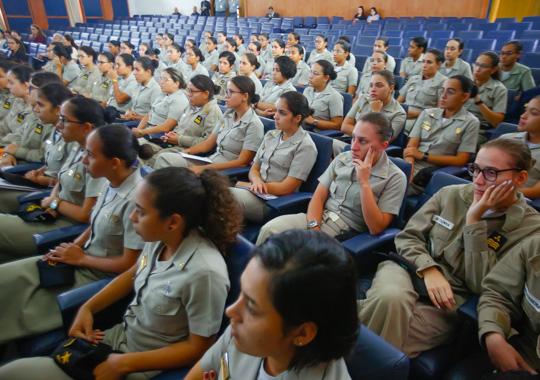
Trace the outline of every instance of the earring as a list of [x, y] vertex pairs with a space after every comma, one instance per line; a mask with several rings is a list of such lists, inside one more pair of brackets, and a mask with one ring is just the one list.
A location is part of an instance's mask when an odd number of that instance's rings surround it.
[[298, 346], [302, 346], [303, 344], [303, 343], [300, 339], [296, 339], [295, 342], [296, 345]]

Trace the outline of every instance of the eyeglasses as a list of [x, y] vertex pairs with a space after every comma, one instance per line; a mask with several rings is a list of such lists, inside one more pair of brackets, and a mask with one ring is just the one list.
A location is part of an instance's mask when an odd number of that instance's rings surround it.
[[64, 115], [60, 115], [58, 119], [58, 122], [62, 124], [68, 123], [79, 124], [85, 124], [85, 122], [83, 122], [72, 120], [67, 119]]
[[523, 169], [516, 168], [512, 168], [499, 170], [494, 168], [487, 167], [482, 169], [478, 165], [474, 163], [467, 164], [468, 173], [473, 177], [477, 177], [481, 173], [486, 181], [492, 182], [496, 181], [499, 173], [509, 171], [520, 171]]
[[163, 82], [172, 81], [172, 78], [166, 77], [160, 77], [160, 81]]
[[492, 66], [488, 64], [484, 64], [476, 62], [474, 62], [473, 65], [480, 68], [484, 69], [488, 69], [492, 68]]
[[516, 52], [512, 51], [501, 51], [500, 54], [502, 56], [510, 56], [514, 54], [516, 54]]
[[99, 61], [99, 59], [97, 63], [100, 64], [105, 64], [110, 63], [112, 62], [104, 61]]
[[226, 93], [227, 97], [231, 97], [234, 93], [244, 93], [241, 91], [236, 91], [228, 89], [227, 88]]
[[187, 88], [186, 91], [188, 94], [201, 93], [206, 91], [198, 90], [194, 90], [190, 88]]

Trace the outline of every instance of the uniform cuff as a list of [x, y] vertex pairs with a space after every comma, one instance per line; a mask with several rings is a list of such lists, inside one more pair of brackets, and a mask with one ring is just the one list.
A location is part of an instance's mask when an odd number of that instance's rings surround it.
[[421, 276], [421, 272], [428, 268], [435, 267], [442, 269], [440, 265], [436, 263], [436, 261], [428, 254], [421, 254], [414, 260], [414, 264], [418, 267], [416, 273], [420, 276]]

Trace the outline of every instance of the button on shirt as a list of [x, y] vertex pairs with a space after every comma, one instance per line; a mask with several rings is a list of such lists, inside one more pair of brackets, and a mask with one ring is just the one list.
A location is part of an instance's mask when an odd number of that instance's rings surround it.
[[223, 114], [215, 98], [202, 107], [191, 107], [181, 117], [176, 128], [174, 130], [178, 136], [179, 147], [191, 147], [201, 142], [207, 138], [221, 121], [223, 117]]
[[151, 78], [146, 85], [139, 84], [135, 93], [132, 98], [132, 111], [140, 115], [147, 115], [150, 111], [152, 105], [157, 98], [162, 94], [161, 89], [159, 85], [154, 78]]
[[[506, 112], [508, 91], [504, 85], [499, 81], [491, 78], [485, 83], [478, 87], [478, 95], [488, 108], [490, 108], [493, 112], [504, 113]], [[474, 99], [470, 99], [466, 102], [465, 107], [480, 120], [481, 124], [488, 124], [488, 122], [481, 113], [477, 105], [473, 103], [476, 101]]]
[[166, 120], [171, 119], [178, 120], [185, 112], [189, 106], [189, 102], [183, 91], [179, 90], [171, 94], [165, 94], [163, 93], [153, 102], [148, 123], [153, 126], [159, 125], [163, 124]]
[[[391, 98], [390, 102], [381, 108], [381, 113], [387, 117], [391, 123], [393, 131], [393, 137], [397, 137], [403, 128], [406, 120], [406, 113], [401, 105], [393, 98]], [[369, 98], [365, 95], [361, 95], [353, 105], [345, 117], [358, 121], [362, 115], [372, 112]]]
[[279, 85], [274, 82], [270, 80], [266, 82], [263, 88], [261, 96], [260, 102], [265, 103], [275, 104], [283, 93], [290, 91], [296, 91], [295, 87], [290, 80], [288, 80]]
[[290, 136], [286, 141], [282, 141], [283, 132], [279, 130], [272, 130], [267, 132], [259, 149], [254, 159], [254, 163], [259, 165], [261, 177], [264, 182], [281, 182], [287, 177], [292, 177], [305, 182], [317, 158], [317, 149], [308, 132], [301, 128], [299, 128], [294, 135]]
[[356, 86], [358, 81], [358, 72], [354, 65], [346, 61], [343, 66], [335, 66], [335, 70], [337, 74], [337, 78], [329, 83], [339, 92], [347, 92], [348, 86]]
[[[362, 212], [360, 194], [360, 186], [357, 180], [356, 171], [352, 163], [352, 152], [348, 151], [340, 154], [335, 158], [327, 169], [319, 178], [319, 182], [329, 190], [329, 195], [325, 205], [325, 211], [331, 211], [339, 215], [347, 224], [351, 228], [357, 231], [366, 231], [367, 229]], [[372, 169], [369, 182], [379, 208], [383, 212], [398, 215], [407, 186], [407, 179], [404, 173], [388, 159], [387, 155], [383, 152], [377, 162]]]
[[238, 121], [234, 121], [235, 110], [229, 110], [224, 114], [223, 119], [215, 128], [212, 133], [217, 134], [217, 143], [216, 152], [209, 158], [214, 162], [227, 162], [238, 158], [242, 150], [246, 150], [256, 152], [261, 144], [264, 134], [264, 128], [260, 118], [251, 107]]
[[442, 87], [447, 77], [437, 72], [433, 78], [423, 80], [422, 75], [411, 76], [407, 82], [400, 91], [400, 95], [405, 97], [405, 103], [412, 107], [421, 110], [428, 108], [436, 107], [440, 96], [442, 92]]
[[194, 228], [184, 239], [170, 260], [159, 262], [159, 256], [165, 247], [161, 242], [147, 243], [139, 257], [134, 282], [135, 295], [124, 316], [127, 344], [130, 352], [153, 350], [187, 339], [190, 333], [205, 337], [210, 337], [219, 331], [228, 291], [230, 285], [226, 264], [220, 251]]
[[532, 158], [536, 161], [534, 166], [529, 170], [529, 178], [524, 187], [531, 187], [537, 184], [540, 179], [540, 144], [535, 144], [529, 141], [527, 132], [518, 132], [505, 134], [500, 138], [504, 138], [515, 139], [521, 141], [528, 145], [531, 152]]
[[471, 79], [473, 79], [471, 68], [470, 64], [460, 58], [457, 58], [453, 66], [449, 67], [446, 66], [446, 62], [441, 65], [439, 72], [443, 75], [449, 78], [456, 75], [463, 75]]
[[525, 91], [535, 87], [535, 82], [530, 68], [520, 63], [516, 62], [512, 68], [509, 72], [501, 71], [502, 77], [501, 81], [507, 89], [519, 92]]
[[[455, 156], [458, 152], [476, 153], [476, 148], [479, 132], [480, 124], [477, 118], [463, 107], [454, 116], [448, 119], [443, 118], [444, 110], [439, 108], [426, 109], [419, 115], [409, 136], [411, 138], [419, 138], [420, 142], [418, 147], [418, 151], [435, 155], [446, 155]], [[415, 172], [423, 168], [436, 165], [423, 161], [416, 161], [414, 166]]]
[[[115, 188], [110, 187], [110, 183], [107, 184], [98, 198], [91, 214], [91, 234], [83, 248], [86, 254], [98, 257], [118, 257], [122, 256], [124, 252], [124, 248], [135, 250], [141, 250], [145, 244], [140, 237], [135, 231], [129, 216], [135, 207], [134, 199], [136, 187], [142, 180], [140, 169], [136, 169], [119, 187]], [[107, 276], [113, 276], [113, 274], [108, 274], [94, 269], [84, 268], [78, 269], [78, 275], [92, 279], [98, 279]]]
[[132, 102], [133, 97], [137, 94], [139, 85], [135, 78], [133, 72], [126, 78], [118, 77], [118, 83], [119, 91], [128, 95], [130, 98], [126, 103], [118, 104], [114, 95], [113, 91], [113, 87], [111, 84], [111, 93], [108, 105], [112, 106], [116, 108], [121, 111], [125, 111], [131, 108]]

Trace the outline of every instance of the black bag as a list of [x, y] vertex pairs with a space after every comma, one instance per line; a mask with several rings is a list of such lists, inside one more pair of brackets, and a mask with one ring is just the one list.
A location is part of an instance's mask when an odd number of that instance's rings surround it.
[[423, 188], [426, 187], [432, 177], [435, 170], [439, 169], [440, 168], [435, 166], [431, 166], [422, 169], [418, 171], [418, 172], [413, 178], [413, 184], [414, 184]]
[[540, 375], [534, 375], [529, 373], [525, 371], [509, 371], [507, 372], [498, 372], [487, 374], [482, 376], [481, 380], [527, 380], [540, 379]]
[[110, 354], [115, 352], [111, 346], [102, 343], [94, 344], [79, 338], [68, 338], [66, 341], [59, 345], [51, 355], [56, 364], [68, 375], [73, 378], [79, 380], [94, 380], [93, 369], [108, 358]]
[[37, 189], [42, 188], [48, 188], [48, 186], [41, 185], [29, 180], [23, 176], [19, 174], [16, 174], [0, 170], [0, 178], [4, 179], [4, 180], [15, 185], [22, 186], [33, 187]]
[[33, 202], [28, 202], [20, 205], [16, 215], [26, 222], [53, 223], [56, 219], [56, 217], [38, 204]]
[[41, 288], [48, 288], [73, 285], [75, 281], [75, 268], [70, 265], [49, 260], [38, 260], [37, 263]]

